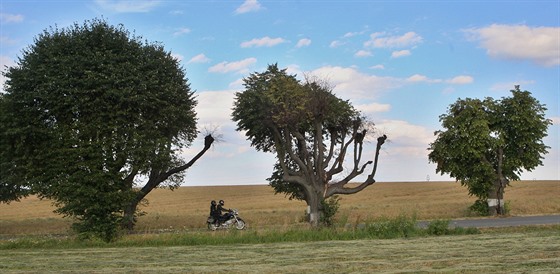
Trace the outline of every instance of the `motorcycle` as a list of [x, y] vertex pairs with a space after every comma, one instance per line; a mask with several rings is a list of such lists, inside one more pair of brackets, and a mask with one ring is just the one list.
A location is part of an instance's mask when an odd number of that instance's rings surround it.
[[216, 221], [211, 215], [207, 219], [207, 223], [208, 229], [214, 231], [218, 229], [229, 229], [230, 227], [234, 227], [239, 230], [246, 228], [246, 222], [239, 217], [238, 218], [238, 213], [237, 209], [233, 209], [225, 216], [225, 220], [220, 221]]

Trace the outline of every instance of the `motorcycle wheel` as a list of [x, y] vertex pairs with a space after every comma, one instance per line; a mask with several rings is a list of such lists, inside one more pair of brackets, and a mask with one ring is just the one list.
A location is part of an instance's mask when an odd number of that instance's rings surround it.
[[217, 230], [218, 226], [216, 224], [212, 223], [208, 223], [208, 229], [213, 231]]
[[245, 228], [246, 227], [246, 223], [241, 219], [239, 217], [236, 224], [236, 228], [239, 230], [241, 230]]

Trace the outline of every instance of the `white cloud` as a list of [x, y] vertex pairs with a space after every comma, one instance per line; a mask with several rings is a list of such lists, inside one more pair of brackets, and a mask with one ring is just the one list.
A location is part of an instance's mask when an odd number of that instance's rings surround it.
[[433, 79], [423, 75], [417, 74], [415, 74], [406, 79], [407, 82], [417, 82], [436, 83], [440, 83], [444, 81], [440, 79]]
[[222, 91], [211, 91], [197, 92], [197, 99], [198, 103], [195, 109], [200, 124], [206, 124], [223, 125], [231, 122], [231, 111], [235, 94], [235, 90], [224, 90]]
[[235, 80], [236, 81], [230, 83], [228, 86], [229, 88], [238, 90], [243, 89], [244, 85], [243, 87], [244, 82], [243, 78], [242, 78]]
[[380, 64], [377, 64], [379, 65], [375, 65], [368, 68], [373, 69], [383, 70], [385, 69], [384, 65]]
[[542, 66], [553, 66], [560, 65], [560, 27], [531, 27], [524, 25], [506, 25], [495, 24], [481, 28], [469, 29], [465, 31], [471, 38], [480, 42], [480, 46], [486, 50], [487, 54], [493, 58], [503, 59], [524, 60], [530, 60]]
[[464, 75], [460, 75], [446, 81], [447, 83], [454, 84], [469, 84], [474, 82], [474, 78], [470, 76]]
[[180, 15], [184, 14], [184, 11], [182, 10], [173, 10], [169, 12], [169, 14], [174, 15]]
[[103, 9], [119, 13], [129, 13], [148, 12], [159, 5], [162, 2], [159, 0], [144, 0], [140, 1], [124, 0], [95, 0], [95, 3]]
[[306, 46], [309, 46], [311, 44], [311, 40], [307, 38], [304, 38], [299, 40], [296, 46], [298, 48]]
[[287, 66], [286, 67], [287, 73], [290, 75], [304, 75], [305, 73], [301, 71], [300, 66], [296, 64], [291, 64]]
[[243, 4], [236, 9], [235, 13], [237, 14], [241, 14], [251, 12], [255, 12], [261, 9], [262, 8], [260, 4], [257, 0], [246, 0]]
[[347, 68], [335, 66], [326, 66], [309, 72], [310, 75], [315, 76], [328, 81], [335, 86], [334, 91], [336, 93], [343, 99], [361, 99], [366, 98], [371, 99], [377, 96], [378, 94], [387, 90], [402, 86], [403, 83], [399, 79], [390, 77], [383, 77], [364, 74], [353, 68]]
[[419, 74], [415, 74], [407, 78], [406, 77], [406, 82], [416, 83], [420, 82], [429, 83], [440, 83], [444, 82], [450, 84], [469, 84], [473, 82], [475, 82], [474, 81], [473, 77], [464, 75], [457, 76], [447, 80], [437, 79], [432, 79], [424, 75]]
[[401, 36], [385, 36], [385, 33], [381, 32], [377, 32], [370, 35], [370, 40], [366, 41], [364, 44], [365, 47], [382, 48], [402, 48], [407, 47], [414, 46], [422, 42], [423, 38], [414, 32], [408, 32]]
[[0, 36], [0, 45], [14, 45], [18, 42], [17, 41], [6, 36]]
[[492, 91], [500, 91], [498, 92], [508, 91], [513, 89], [515, 85], [520, 85], [523, 90], [523, 86], [533, 84], [536, 82], [532, 80], [521, 80], [519, 81], [508, 82], [502, 83], [497, 83], [491, 86], [490, 89]]
[[360, 50], [353, 55], [356, 57], [369, 57], [373, 55], [370, 51], [364, 50]]
[[387, 135], [391, 146], [390, 151], [393, 156], [400, 156], [412, 157], [423, 157], [427, 158], [428, 151], [427, 148], [432, 141], [436, 140], [432, 130], [422, 126], [411, 124], [409, 122], [401, 120], [385, 120], [379, 123], [376, 123], [376, 128], [379, 132]]
[[180, 28], [172, 34], [174, 35], [172, 36], [181, 36], [181, 35], [190, 33], [192, 31], [188, 28]]
[[356, 32], [348, 32], [342, 36], [344, 37], [342, 38], [349, 38], [360, 34], [362, 33]]
[[260, 38], [256, 38], [249, 41], [242, 42], [241, 45], [242, 48], [255, 47], [263, 47], [261, 46], [271, 47], [287, 41], [282, 38], [271, 38], [267, 36], [266, 37]]
[[554, 117], [548, 118], [552, 120], [554, 126], [555, 125], [560, 125], [560, 116], [556, 116]]
[[336, 48], [341, 46], [345, 44], [346, 43], [338, 40], [334, 40], [336, 41], [332, 41], [329, 46], [331, 48]]
[[192, 63], [206, 63], [210, 61], [210, 59], [203, 54], [201, 53], [191, 58], [187, 63], [187, 64]]
[[[0, 71], [3, 72], [6, 70], [6, 67], [11, 67], [15, 65], [15, 63], [10, 57], [6, 56], [0, 56]], [[2, 74], [4, 73], [0, 73], [0, 92], [4, 92], [4, 84], [6, 80], [6, 77]]]
[[213, 66], [208, 69], [209, 72], [222, 73], [232, 72], [233, 71], [241, 73], [247, 72], [247, 68], [257, 62], [257, 58], [247, 58], [242, 60], [234, 62], [222, 62]]
[[0, 13], [0, 22], [5, 23], [18, 23], [23, 21], [24, 20], [24, 16], [19, 14], [12, 14], [4, 13]]
[[426, 76], [424, 75], [416, 74], [411, 76], [406, 79], [407, 82], [434, 82], [434, 80], [430, 79]]
[[410, 50], [399, 50], [401, 51], [396, 51], [392, 52], [391, 57], [394, 58], [398, 58], [407, 56], [411, 55], [411, 54]]
[[392, 105], [388, 104], [370, 103], [372, 104], [357, 104], [355, 105], [356, 109], [364, 113], [372, 113], [383, 112], [387, 112], [391, 110], [391, 106]]
[[171, 54], [173, 58], [174, 58], [178, 61], [180, 62], [181, 61], [184, 59], [184, 56], [180, 55], [182, 54], [173, 53]]

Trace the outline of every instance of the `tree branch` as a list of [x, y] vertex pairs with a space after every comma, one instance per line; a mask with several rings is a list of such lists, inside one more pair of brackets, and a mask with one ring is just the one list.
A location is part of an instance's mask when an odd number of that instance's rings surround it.
[[187, 163], [181, 166], [177, 167], [171, 169], [166, 172], [161, 172], [161, 170], [153, 169], [150, 174], [148, 181], [142, 188], [138, 193], [135, 199], [138, 201], [142, 200], [148, 193], [172, 175], [176, 173], [181, 172], [191, 167], [198, 159], [202, 157], [205, 153], [211, 146], [214, 141], [214, 139], [211, 135], [207, 135], [205, 138], [204, 148], [194, 157]]
[[332, 176], [339, 173], [343, 171], [342, 163], [344, 162], [344, 157], [345, 157], [348, 146], [354, 141], [354, 135], [345, 143], [344, 144], [345, 137], [344, 135], [341, 141], [340, 153], [333, 163], [331, 169], [327, 172], [327, 176], [331, 178], [332, 178]]
[[356, 193], [362, 190], [371, 184], [376, 183], [374, 177], [376, 173], [379, 155], [381, 147], [385, 142], [388, 136], [384, 135], [377, 139], [376, 152], [375, 157], [373, 163], [373, 167], [372, 171], [364, 182], [353, 188], [345, 188], [344, 186], [352, 179], [363, 172], [367, 166], [373, 162], [369, 161], [363, 165], [359, 171], [353, 170], [346, 178], [339, 182], [335, 184], [329, 185], [327, 190], [326, 197], [329, 197], [336, 194], [351, 194]]

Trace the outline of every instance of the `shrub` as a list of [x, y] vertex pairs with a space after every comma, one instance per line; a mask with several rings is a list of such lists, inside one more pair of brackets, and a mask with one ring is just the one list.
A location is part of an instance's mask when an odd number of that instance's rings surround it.
[[438, 235], [436, 236], [442, 235], [446, 235], [450, 234], [451, 230], [449, 228], [449, 220], [435, 220], [431, 222], [430, 222], [427, 228], [427, 233], [430, 235]]
[[487, 201], [484, 199], [477, 199], [474, 204], [469, 207], [469, 215], [482, 216], [488, 216], [489, 214], [489, 207]]
[[419, 230], [416, 225], [416, 217], [409, 217], [404, 215], [400, 215], [399, 217], [392, 219], [382, 218], [371, 223], [366, 226], [366, 229], [370, 236], [377, 238], [382, 238], [386, 239], [388, 238], [409, 237], [417, 234]]
[[328, 226], [329, 227], [333, 225], [334, 223], [334, 217], [336, 214], [339, 208], [340, 207], [339, 202], [341, 198], [336, 195], [333, 196], [321, 202], [323, 207], [323, 213], [320, 219], [320, 223], [324, 226]]

